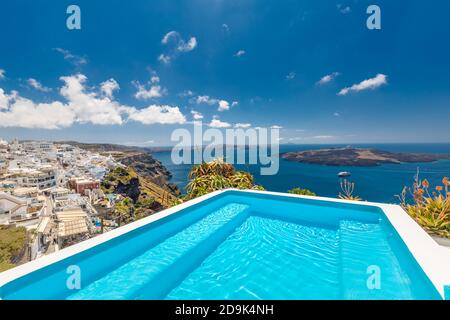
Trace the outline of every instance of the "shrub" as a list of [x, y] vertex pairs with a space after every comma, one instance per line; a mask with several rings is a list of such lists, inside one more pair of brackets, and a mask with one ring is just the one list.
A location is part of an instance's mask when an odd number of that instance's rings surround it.
[[26, 229], [22, 227], [0, 226], [0, 272], [8, 269], [14, 267], [14, 260], [18, 258], [23, 252], [25, 248], [27, 239]]
[[228, 188], [247, 189], [264, 190], [264, 188], [260, 186], [254, 185], [254, 178], [250, 173], [242, 171], [235, 171], [235, 168], [230, 164], [224, 162], [223, 159], [215, 159], [213, 161], [194, 166], [189, 173], [190, 180], [186, 187], [187, 193], [186, 198], [187, 200], [195, 198], [217, 190], [220, 190]]
[[287, 191], [289, 192], [287, 193], [299, 195], [315, 196], [317, 195], [313, 192], [307, 189], [295, 188], [292, 189]]
[[435, 186], [433, 190], [427, 179], [421, 181], [419, 178], [419, 173], [417, 173], [412, 187], [405, 187], [400, 195], [401, 205], [415, 221], [421, 225], [425, 230], [432, 234], [438, 235], [443, 237], [450, 238], [450, 196], [449, 189], [450, 183], [448, 178], [444, 177], [442, 180], [442, 185]]

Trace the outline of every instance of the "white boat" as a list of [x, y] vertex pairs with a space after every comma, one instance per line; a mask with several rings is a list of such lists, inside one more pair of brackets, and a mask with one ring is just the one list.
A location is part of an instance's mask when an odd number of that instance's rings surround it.
[[351, 176], [351, 173], [349, 172], [343, 171], [345, 172], [340, 172], [338, 173], [338, 177], [342, 178], [345, 177]]

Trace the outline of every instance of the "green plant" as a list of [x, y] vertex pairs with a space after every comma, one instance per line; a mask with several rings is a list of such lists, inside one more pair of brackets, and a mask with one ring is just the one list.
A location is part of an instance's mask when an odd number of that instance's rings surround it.
[[14, 262], [23, 252], [26, 246], [27, 238], [27, 232], [25, 228], [21, 227], [4, 226], [0, 226], [0, 272], [6, 270], [15, 266]]
[[214, 191], [229, 188], [245, 189], [264, 190], [263, 187], [254, 185], [254, 178], [250, 173], [243, 171], [236, 171], [232, 165], [225, 162], [221, 159], [215, 159], [213, 161], [194, 166], [189, 174], [190, 180], [186, 187], [187, 192], [186, 199], [189, 200], [206, 194]]
[[292, 189], [287, 191], [289, 192], [287, 193], [299, 195], [315, 196], [317, 195], [313, 192], [307, 189], [295, 188]]
[[442, 185], [435, 186], [434, 190], [430, 191], [430, 185], [427, 179], [421, 181], [419, 178], [419, 173], [417, 173], [412, 187], [405, 187], [400, 195], [401, 205], [415, 221], [421, 225], [424, 229], [430, 233], [445, 237], [450, 239], [450, 194], [449, 189], [450, 183], [448, 178], [444, 177], [442, 180]]

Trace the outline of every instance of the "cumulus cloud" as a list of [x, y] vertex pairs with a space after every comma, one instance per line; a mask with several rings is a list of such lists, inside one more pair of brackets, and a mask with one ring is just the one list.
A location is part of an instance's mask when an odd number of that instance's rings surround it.
[[233, 126], [236, 128], [245, 128], [243, 129], [251, 127], [251, 124], [249, 123], [237, 123]]
[[51, 91], [51, 89], [42, 85], [40, 82], [33, 78], [29, 78], [27, 81], [28, 84], [33, 88], [39, 91], [43, 92], [47, 92]]
[[120, 89], [120, 87], [118, 83], [112, 78], [110, 79], [105, 81], [101, 83], [101, 90], [106, 97], [112, 98], [113, 96], [113, 92]]
[[67, 127], [72, 125], [75, 119], [75, 115], [73, 111], [61, 102], [43, 103], [35, 103], [27, 98], [17, 97], [10, 104], [6, 112], [0, 112], [0, 127], [40, 128], [55, 129]]
[[[171, 48], [170, 53], [163, 53], [158, 56], [158, 60], [163, 63], [168, 64], [180, 53], [185, 53], [189, 52], [193, 50], [197, 47], [197, 41], [196, 37], [191, 37], [187, 40], [182, 38], [179, 32], [175, 31], [170, 31], [163, 36], [161, 42], [164, 46], [168, 46]], [[170, 43], [174, 43], [173, 44], [169, 46]]]
[[5, 77], [5, 73], [6, 73], [4, 69], [0, 69], [0, 80], [4, 79]]
[[315, 84], [319, 85], [323, 85], [327, 83], [328, 83], [333, 80], [338, 76], [341, 74], [338, 72], [334, 72], [332, 73], [324, 76]]
[[93, 92], [86, 92], [84, 84], [88, 78], [82, 74], [78, 74], [73, 76], [59, 77], [64, 82], [64, 86], [60, 90], [60, 94], [67, 99], [69, 108], [72, 109], [76, 116], [77, 122], [97, 124], [103, 125], [110, 124], [122, 124], [123, 120], [121, 114], [123, 111], [123, 106], [108, 97], [99, 97], [97, 93]]
[[87, 63], [87, 59], [86, 58], [72, 53], [68, 50], [61, 48], [54, 48], [54, 50], [62, 54], [64, 59], [76, 66], [79, 66]]
[[231, 125], [230, 123], [221, 121], [216, 115], [211, 121], [208, 126], [214, 128], [227, 128], [231, 127]]
[[230, 109], [230, 105], [228, 101], [224, 100], [220, 100], [218, 103], [219, 107], [218, 106], [218, 111], [223, 111], [228, 110]]
[[179, 44], [178, 45], [177, 50], [181, 52], [187, 52], [191, 51], [195, 49], [197, 45], [197, 41], [195, 37], [191, 37], [186, 43], [184, 40], [180, 40]]
[[2, 88], [0, 88], [0, 109], [4, 109], [8, 108], [10, 97], [10, 96], [6, 94]]
[[197, 104], [201, 104], [216, 105], [218, 106], [218, 111], [225, 111], [230, 109], [230, 106], [234, 107], [238, 105], [238, 101], [233, 101], [230, 105], [230, 102], [226, 100], [222, 99], [211, 98], [210, 96], [206, 95], [197, 96], [197, 97], [195, 101]]
[[152, 124], [159, 123], [163, 124], [186, 123], [185, 117], [176, 106], [159, 105], [151, 105], [142, 109], [121, 104], [115, 100], [112, 95], [113, 91], [118, 89], [118, 84], [113, 78], [101, 83], [99, 92], [86, 89], [87, 78], [82, 74], [60, 77], [63, 84], [59, 91], [60, 95], [65, 98], [66, 102], [56, 101], [45, 103], [35, 102], [19, 95], [16, 91], [12, 91], [8, 94], [0, 87], [0, 127], [11, 127], [57, 129], [69, 127], [76, 123], [89, 123], [97, 125], [120, 125], [127, 121], [136, 121], [145, 124]]
[[241, 49], [242, 50], [237, 51], [234, 55], [236, 57], [240, 57], [246, 54], [246, 51]]
[[[160, 79], [157, 75], [153, 75], [147, 85], [140, 84], [138, 81], [134, 81], [133, 83], [137, 89], [137, 91], [135, 94], [135, 98], [142, 100], [146, 100], [155, 98], [159, 98], [166, 94], [167, 94], [167, 90], [159, 85]], [[145, 87], [148, 86], [148, 89]]]
[[146, 108], [140, 109], [134, 109], [130, 111], [129, 115], [129, 119], [137, 121], [147, 125], [152, 124], [182, 124], [186, 122], [186, 118], [181, 112], [178, 107], [173, 107], [166, 105], [158, 106], [160, 105], [151, 105]]
[[203, 119], [203, 115], [199, 112], [194, 110], [191, 110], [191, 114], [192, 114], [194, 120], [199, 120]]
[[369, 89], [374, 89], [379, 87], [385, 84], [387, 84], [387, 76], [383, 74], [378, 74], [373, 78], [372, 78], [364, 80], [357, 84], [355, 84], [350, 87], [343, 88], [343, 89], [337, 94], [342, 96], [346, 95], [351, 92], [357, 92]]

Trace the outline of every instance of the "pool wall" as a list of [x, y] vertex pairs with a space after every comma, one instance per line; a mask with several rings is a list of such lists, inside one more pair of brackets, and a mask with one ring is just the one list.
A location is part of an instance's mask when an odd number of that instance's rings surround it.
[[[221, 191], [217, 191], [166, 210], [85, 241], [4, 272], [0, 274], [0, 297], [15, 298], [10, 293], [15, 291], [37, 299], [51, 298], [56, 293], [65, 295], [67, 290], [65, 283], [66, 272], [59, 272], [68, 266], [79, 262], [80, 258], [89, 260], [89, 275], [82, 274], [82, 281], [89, 282], [104, 273], [112, 266], [119, 265], [148, 245], [157, 242], [164, 236], [172, 233], [174, 228], [181, 228], [191, 223], [205, 214], [201, 208], [205, 204], [214, 201], [217, 206], [223, 205], [220, 200], [226, 196], [250, 195], [254, 197], [261, 197], [265, 202], [282, 197], [287, 204], [282, 213], [273, 212], [270, 214], [280, 214], [300, 220], [304, 219], [310, 221], [315, 219], [309, 215], [304, 217], [300, 214], [290, 214], [289, 207], [290, 200], [294, 203], [301, 199], [303, 204], [330, 206], [341, 209], [351, 218], [354, 213], [349, 209], [358, 207], [358, 211], [366, 211], [365, 219], [369, 221], [377, 218], [378, 214], [383, 214], [394, 228], [403, 242], [443, 299], [448, 291], [443, 289], [450, 284], [450, 250], [439, 245], [398, 205], [351, 201], [329, 198], [304, 196], [262, 191], [245, 191], [230, 189]], [[33, 281], [40, 274], [58, 270], [40, 284], [40, 291], [34, 286], [33, 292], [25, 284], [29, 281]], [[142, 246], [129, 246], [129, 242], [137, 237], [146, 237], [146, 242], [142, 241]], [[125, 253], [116, 255], [112, 259], [109, 250], [116, 250], [121, 247]], [[147, 229], [158, 229], [154, 237], [148, 235]], [[326, 218], [331, 227], [335, 223], [333, 215]], [[52, 289], [48, 290], [48, 282], [61, 284], [57, 288], [52, 285]], [[175, 219], [178, 223], [165, 223]], [[103, 263], [108, 256], [108, 265]], [[194, 211], [194, 215], [186, 214]], [[261, 206], [260, 211], [265, 211]], [[95, 265], [94, 271], [91, 265]]]

